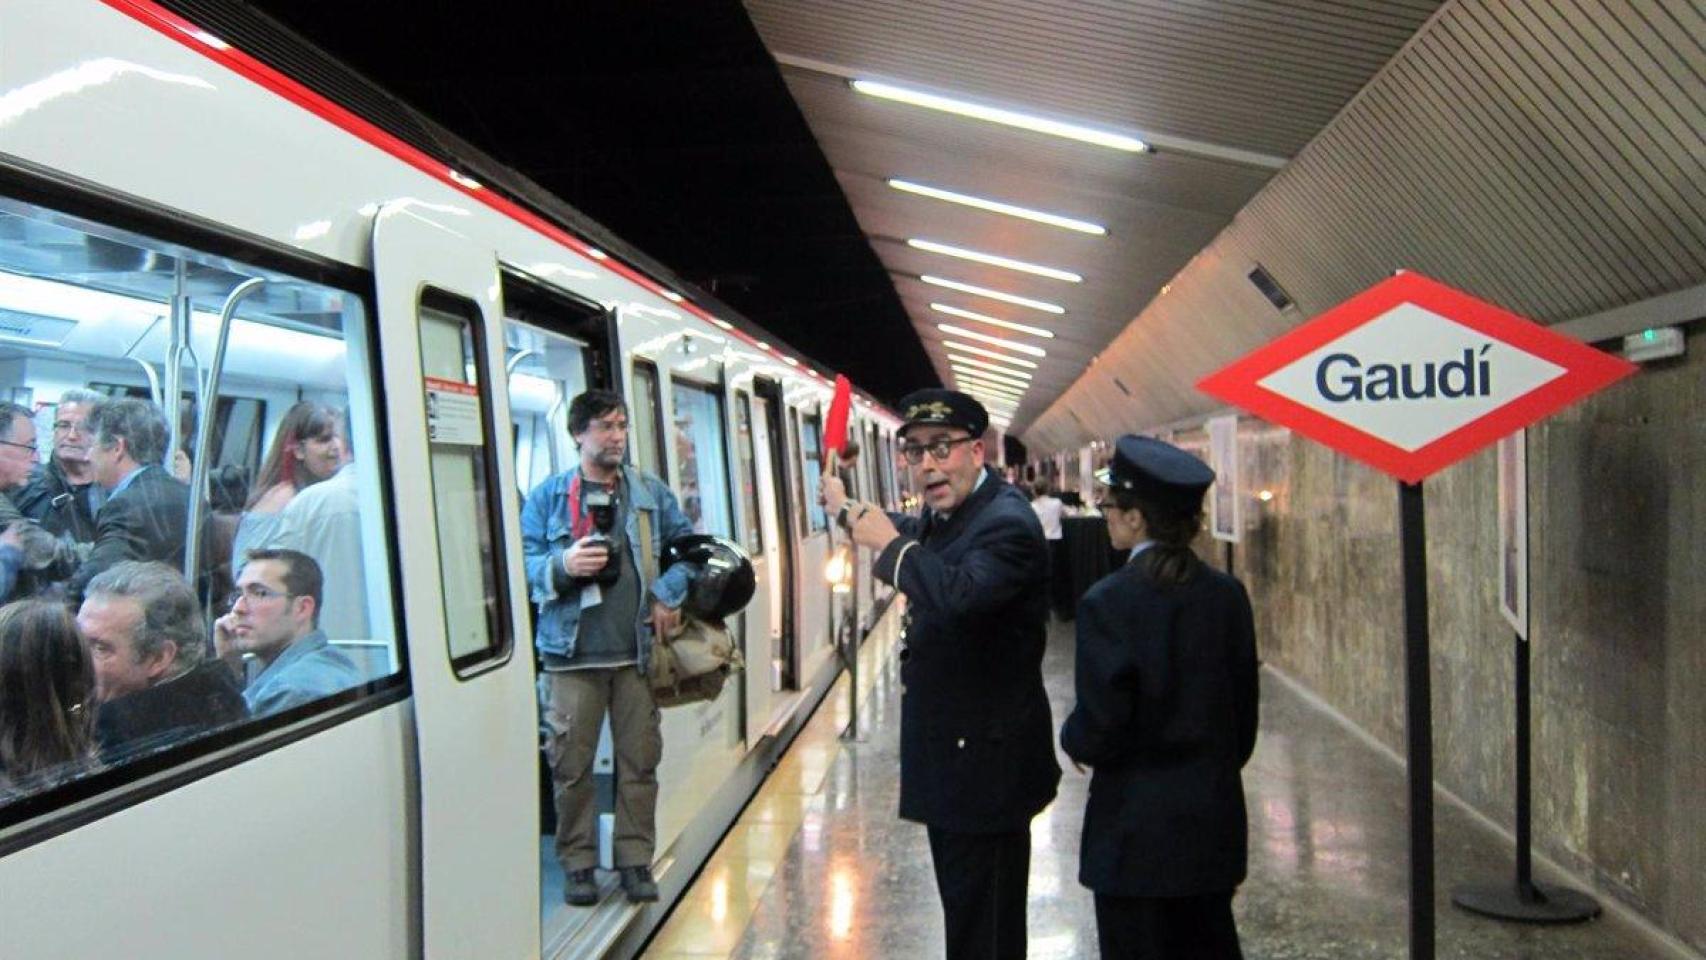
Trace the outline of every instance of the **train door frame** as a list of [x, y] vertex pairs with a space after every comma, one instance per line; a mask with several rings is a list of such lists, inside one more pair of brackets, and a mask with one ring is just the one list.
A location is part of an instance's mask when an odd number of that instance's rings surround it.
[[500, 603], [493, 626], [510, 634], [492, 653], [457, 654], [452, 643], [443, 577], [440, 517], [420, 527], [399, 523], [397, 552], [404, 571], [405, 617], [414, 645], [412, 658], [416, 847], [416, 877], [420, 887], [418, 944], [425, 955], [513, 957], [538, 955], [540, 949], [538, 839], [531, 818], [489, 814], [537, 801], [536, 715], [531, 657], [515, 655], [514, 647], [526, 634], [524, 577], [519, 560], [520, 533], [511, 444], [494, 442], [497, 426], [510, 424], [507, 393], [491, 374], [504, 368], [500, 273], [495, 252], [397, 203], [380, 209], [371, 238], [382, 345], [383, 373], [393, 430], [392, 467], [399, 471], [433, 478], [420, 313], [424, 295], [438, 291], [471, 309], [478, 376], [476, 415], [488, 460], [486, 502], [496, 506], [494, 554]]
[[798, 629], [799, 605], [797, 568], [800, 533], [795, 515], [794, 490], [789, 459], [788, 421], [785, 412], [787, 408], [783, 386], [779, 380], [760, 376], [753, 380], [753, 397], [765, 402], [765, 422], [773, 485], [776, 492], [776, 508], [778, 540], [773, 553], [778, 563], [774, 576], [784, 595], [779, 626], [783, 641], [782, 674], [780, 691], [800, 690]]

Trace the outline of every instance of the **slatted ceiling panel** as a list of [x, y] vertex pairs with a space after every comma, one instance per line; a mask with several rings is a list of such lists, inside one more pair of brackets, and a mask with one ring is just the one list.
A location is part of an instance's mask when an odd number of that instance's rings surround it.
[[[1193, 390], [1195, 380], [1388, 275], [1394, 267], [1411, 267], [1548, 323], [1584, 315], [1706, 282], [1706, 3], [1563, 0], [1460, 0], [1449, 5], [1335, 121], [1240, 212], [1233, 224], [1103, 351], [1103, 360], [1023, 433], [1043, 452], [1211, 411], [1215, 402]], [[1262, 263], [1297, 302], [1297, 310], [1279, 313], [1258, 296], [1244, 276], [1252, 263]], [[1099, 376], [1106, 363], [1145, 380], [1138, 400], [1111, 411]]]
[[1079, 116], [1289, 155], [1301, 147], [1425, 19], [1436, 4], [1179, 3], [1168, 1], [1089, 3], [1079, 0], [910, 3], [902, 0], [850, 0], [844, 3], [754, 0], [746, 5], [770, 49], [855, 66], [874, 75], [952, 90], [980, 92], [991, 100], [1069, 116]]

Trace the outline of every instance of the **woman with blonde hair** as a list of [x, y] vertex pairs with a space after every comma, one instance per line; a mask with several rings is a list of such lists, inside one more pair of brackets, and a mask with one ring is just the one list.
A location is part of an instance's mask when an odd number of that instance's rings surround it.
[[31, 792], [77, 774], [93, 761], [93, 666], [77, 632], [74, 620], [62, 603], [45, 600], [24, 600], [0, 608], [0, 803], [13, 794]]

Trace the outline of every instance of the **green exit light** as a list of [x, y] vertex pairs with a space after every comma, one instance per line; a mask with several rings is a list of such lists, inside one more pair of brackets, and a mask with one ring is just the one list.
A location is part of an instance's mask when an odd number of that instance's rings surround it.
[[1651, 342], [1657, 339], [1657, 334], [1655, 330], [1651, 329], [1643, 330], [1642, 336], [1645, 341]]

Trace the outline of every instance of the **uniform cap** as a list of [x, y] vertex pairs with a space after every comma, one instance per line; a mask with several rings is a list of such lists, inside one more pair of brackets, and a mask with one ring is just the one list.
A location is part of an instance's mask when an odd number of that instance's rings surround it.
[[1113, 488], [1130, 491], [1140, 497], [1184, 509], [1198, 509], [1205, 491], [1215, 480], [1215, 472], [1194, 455], [1161, 440], [1137, 435], [1126, 435], [1119, 438], [1109, 466], [1097, 471], [1095, 477], [1098, 482]]
[[966, 430], [974, 437], [982, 437], [988, 426], [988, 414], [980, 402], [965, 393], [941, 388], [928, 388], [915, 391], [902, 398], [899, 409], [904, 422], [900, 432], [904, 437], [905, 431], [916, 425], [936, 425], [958, 427]]

